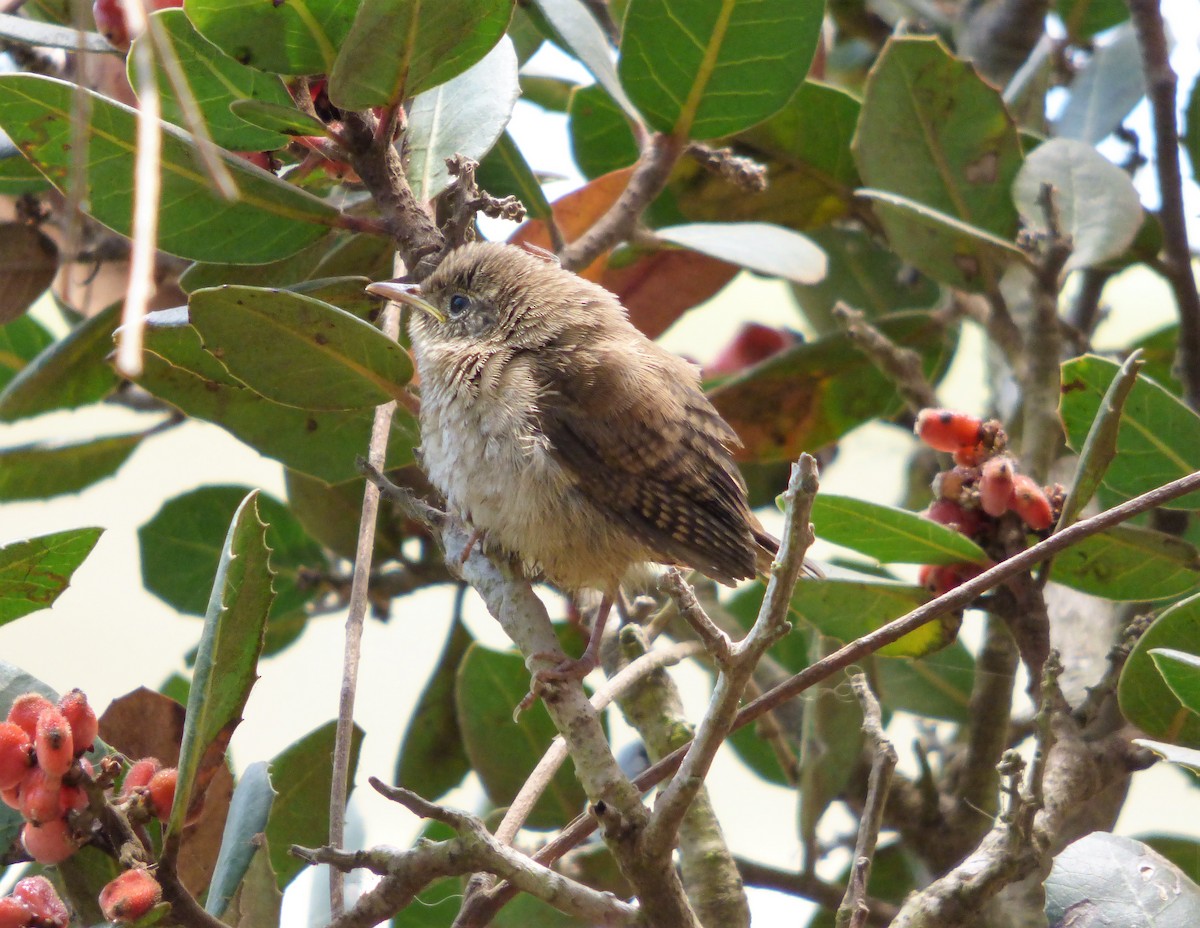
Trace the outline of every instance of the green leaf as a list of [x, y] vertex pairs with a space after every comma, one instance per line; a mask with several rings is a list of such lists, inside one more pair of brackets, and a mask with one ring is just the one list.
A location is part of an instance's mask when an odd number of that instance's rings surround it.
[[480, 61], [452, 80], [424, 92], [414, 99], [409, 110], [408, 146], [410, 154], [408, 178], [418, 199], [430, 199], [448, 186], [451, 177], [445, 161], [457, 153], [478, 161], [487, 153], [507, 125], [520, 92], [515, 51], [510, 40], [504, 38]]
[[[1123, 498], [1131, 498], [1200, 469], [1200, 418], [1177, 398], [1154, 382], [1139, 376], [1126, 401], [1116, 442], [1117, 452], [1103, 479], [1104, 485]], [[1120, 369], [1116, 363], [1093, 355], [1085, 355], [1062, 364], [1062, 390], [1059, 410], [1069, 446], [1077, 450], [1082, 447], [1110, 384]], [[1200, 507], [1200, 493], [1193, 493], [1164, 504], [1169, 509], [1194, 509]]]
[[[805, 581], [797, 585], [791, 604], [792, 611], [823, 634], [844, 642], [850, 642], [912, 611], [929, 599], [929, 593], [921, 587], [900, 584], [822, 579]], [[948, 616], [930, 622], [877, 652], [882, 656], [917, 657], [939, 650], [955, 639], [958, 623]]]
[[1152, 649], [1149, 653], [1164, 680], [1182, 704], [1195, 713], [1200, 713], [1200, 657], [1195, 654], [1166, 648]]
[[64, 337], [41, 352], [8, 383], [0, 394], [0, 421], [8, 422], [61, 409], [73, 409], [99, 401], [114, 390], [118, 382], [116, 374], [106, 362], [113, 349], [113, 334], [120, 314], [121, 304], [115, 303], [99, 313], [83, 321]]
[[1191, 653], [1200, 639], [1200, 596], [1193, 596], [1165, 610], [1136, 642], [1131, 650], [1118, 682], [1118, 697], [1123, 716], [1151, 738], [1174, 743], [1185, 747], [1200, 748], [1200, 716], [1183, 706], [1164, 680], [1150, 652], [1161, 648]]
[[175, 799], [167, 827], [167, 836], [181, 833], [200, 764], [213, 741], [223, 736], [225, 741], [241, 719], [241, 713], [257, 675], [256, 670], [273, 595], [265, 526], [258, 515], [256, 490], [245, 497], [230, 524], [217, 569], [194, 668], [181, 744]]
[[491, 150], [480, 163], [476, 175], [477, 181], [482, 189], [497, 197], [513, 195], [521, 201], [530, 217], [543, 220], [547, 219], [551, 213], [550, 206], [539, 181], [509, 133], [504, 131]]
[[89, 554], [104, 531], [100, 528], [83, 528], [64, 531], [21, 541], [12, 542], [0, 547], [0, 626], [30, 613], [50, 607], [68, 586], [72, 575]]
[[652, 127], [680, 138], [713, 139], [746, 129], [782, 109], [805, 78], [817, 45], [824, 14], [824, 3], [811, 0], [631, 0], [624, 19], [619, 74], [624, 89]]
[[248, 766], [241, 776], [234, 791], [226, 819], [219, 852], [210, 883], [204, 909], [218, 919], [222, 916], [250, 867], [253, 859], [259, 851], [255, 836], [265, 832], [273, 802], [277, 794], [273, 788], [268, 773], [268, 765], [264, 762], [255, 762]]
[[905, 510], [843, 496], [820, 494], [813, 504], [812, 521], [817, 535], [825, 540], [858, 551], [884, 563], [949, 564], [968, 563], [987, 566], [989, 558], [979, 546], [959, 532]]
[[636, 110], [626, 93], [613, 61], [612, 49], [603, 31], [584, 3], [579, 0], [533, 0], [533, 6], [559, 38], [563, 47], [571, 51], [596, 80], [631, 118], [639, 118]]
[[1200, 168], [1200, 127], [1200, 86], [1193, 83], [1185, 114], [1185, 126], [1183, 142], [1191, 164], [1194, 176]]
[[[1008, 192], [1022, 160], [1017, 129], [997, 90], [980, 78], [971, 65], [953, 57], [939, 39], [926, 37], [890, 38], [868, 78], [853, 150], [864, 184], [912, 200], [932, 216], [943, 215], [1009, 243], [1016, 234], [1018, 217]], [[932, 240], [927, 219], [914, 213], [885, 207], [879, 211], [890, 241], [898, 253], [938, 279], [975, 290], [993, 288], [998, 277], [997, 254], [968, 236], [957, 237], [950, 250], [940, 227]], [[932, 245], [938, 249], [925, 260], [919, 260]]]
[[[189, 129], [178, 94], [159, 55], [174, 53], [193, 100], [212, 139], [219, 146], [238, 151], [267, 151], [283, 147], [289, 140], [286, 135], [250, 124], [231, 112], [231, 103], [248, 100], [295, 109], [292, 99], [280, 78], [247, 66], [231, 58], [197, 32], [182, 9], [164, 9], [150, 16], [150, 28], [155, 31], [154, 37], [143, 35], [134, 40], [135, 44], [150, 41], [155, 52], [154, 67], [162, 108], [163, 120]], [[138, 53], [132, 49], [127, 59], [131, 87], [138, 88], [140, 78], [137, 72]]]
[[783, 227], [767, 223], [727, 223], [696, 223], [658, 228], [654, 231], [658, 237], [698, 252], [736, 264], [761, 274], [779, 277], [798, 283], [809, 284], [816, 283], [824, 277], [827, 265], [824, 253], [807, 237]]
[[1013, 196], [1025, 228], [1041, 234], [1048, 233], [1044, 208], [1038, 202], [1043, 184], [1051, 185], [1061, 231], [1072, 240], [1072, 252], [1063, 269], [1069, 271], [1094, 266], [1121, 256], [1133, 242], [1143, 223], [1143, 212], [1138, 194], [1128, 174], [1084, 142], [1060, 138], [1040, 144], [1026, 159], [1014, 181]]
[[1179, 323], [1172, 323], [1145, 336], [1132, 344], [1130, 349], [1138, 351], [1144, 364], [1139, 373], [1162, 386], [1175, 396], [1182, 395], [1182, 388], [1178, 379], [1174, 376], [1173, 368], [1178, 349]]
[[37, 499], [77, 492], [114, 474], [125, 462], [145, 437], [143, 432], [59, 446], [30, 445], [0, 450], [0, 500], [8, 501]]
[[[197, 166], [193, 140], [180, 129], [163, 123], [158, 247], [165, 252], [194, 260], [257, 263], [285, 257], [324, 235], [339, 215], [334, 207], [227, 152], [219, 154], [238, 186], [238, 198], [227, 202], [211, 189], [205, 173]], [[72, 124], [76, 86], [70, 82], [29, 74], [0, 74], [0, 124], [32, 162], [65, 194], [73, 147]], [[79, 91], [87, 95], [90, 117], [86, 128], [88, 160], [86, 189], [71, 193], [81, 197], [92, 217], [122, 235], [131, 234], [136, 111], [90, 91]]]
[[1200, 552], [1191, 544], [1175, 536], [1135, 526], [1120, 526], [1082, 540], [1057, 556], [1052, 566], [1051, 579], [1080, 591], [1118, 601], [1149, 601], [1178, 597], [1193, 591], [1200, 582]]
[[[220, 364], [202, 349], [198, 334], [190, 325], [149, 325], [146, 334], [147, 351], [139, 384], [191, 416], [213, 422], [265, 455], [327, 483], [338, 483], [360, 477], [353, 460], [369, 443], [373, 418], [371, 409], [346, 412], [305, 411], [271, 402], [233, 379]], [[414, 419], [399, 410], [389, 441], [387, 468], [410, 464], [419, 429]]]
[[402, 742], [396, 770], [396, 783], [430, 799], [436, 799], [458, 785], [472, 767], [465, 749], [454, 701], [457, 670], [474, 639], [460, 621], [455, 621], [441, 655], [409, 719]]
[[[846, 788], [861, 759], [864, 739], [861, 708], [849, 685], [849, 673], [843, 670], [824, 680], [807, 692], [803, 717], [800, 761], [799, 837], [804, 848], [816, 848], [818, 823], [829, 807]], [[837, 649], [837, 644], [822, 636], [813, 636], [811, 658], [813, 662]]]
[[[893, 382], [880, 373], [843, 332], [790, 348], [711, 388], [709, 395], [719, 412], [734, 428], [744, 445], [742, 460], [757, 461], [794, 460], [801, 451], [823, 447], [861, 423], [877, 417], [891, 417], [903, 407]], [[954, 350], [955, 334], [926, 313], [897, 313], [878, 324], [891, 340], [921, 354], [925, 375], [935, 382]]]
[[338, 51], [346, 37], [359, 5], [359, 0], [291, 0], [285, 3], [263, 3], [252, 0], [185, 0], [184, 7], [187, 16], [203, 36], [235, 60], [258, 70], [285, 75], [321, 74], [330, 72]]
[[[288, 747], [270, 762], [272, 781], [277, 793], [266, 829], [272, 867], [282, 890], [307, 866], [300, 860], [290, 855], [288, 850], [292, 844], [317, 848], [328, 841], [328, 812], [332, 775], [331, 758], [335, 744], [336, 723], [331, 720]], [[349, 785], [353, 788], [363, 733], [357, 725], [352, 730], [349, 772]]]
[[1157, 741], [1150, 739], [1136, 738], [1131, 741], [1154, 752], [1167, 761], [1188, 768], [1194, 773], [1200, 775], [1200, 750]]
[[[528, 691], [530, 678], [521, 656], [511, 652], [496, 652], [473, 643], [459, 667], [455, 695], [458, 719], [467, 754], [491, 801], [504, 806], [513, 799], [557, 732], [540, 701], [513, 722], [513, 711]], [[586, 798], [568, 761], [558, 772], [528, 818], [529, 826], [537, 829], [560, 827], [574, 817], [585, 806]]]
[[1084, 66], [1077, 72], [1070, 86], [1070, 95], [1054, 126], [1055, 135], [1093, 145], [1099, 143], [1117, 129], [1146, 93], [1144, 74], [1136, 34], [1130, 25], [1126, 25], [1116, 30], [1110, 41], [1098, 47]]
[[59, 253], [55, 242], [39, 229], [22, 222], [0, 222], [0, 278], [6, 284], [0, 292], [0, 323], [8, 323], [21, 317], [51, 285], [59, 269]]
[[275, 103], [253, 98], [239, 98], [230, 102], [228, 108], [233, 115], [246, 123], [277, 135], [288, 137], [304, 136], [317, 137], [327, 136], [329, 131], [327, 126], [318, 119], [296, 108], [289, 95], [288, 103]]
[[1068, 527], [1092, 498], [1101, 484], [1105, 473], [1117, 452], [1117, 438], [1125, 403], [1143, 364], [1140, 350], [1135, 350], [1125, 361], [1107, 389], [1096, 415], [1080, 450], [1073, 483], [1062, 506], [1062, 511], [1054, 529], [1056, 533]]
[[452, 3], [428, 3], [421, 0], [363, 0], [348, 36], [341, 46], [329, 80], [329, 98], [343, 109], [363, 109], [374, 106], [388, 106], [447, 82], [481, 61], [504, 35], [512, 13], [513, 0], [458, 0]]
[[30, 317], [26, 316], [5, 325], [0, 325], [0, 387], [4, 387], [35, 357], [54, 342], [53, 336], [42, 326]]
[[921, 659], [876, 657], [875, 687], [882, 706], [889, 710], [903, 710], [920, 716], [967, 724], [971, 718], [969, 704], [974, 682], [975, 660], [961, 642], [955, 641], [935, 654]]
[[600, 84], [594, 84], [573, 89], [568, 105], [570, 142], [575, 163], [586, 178], [592, 179], [616, 170], [628, 167], [638, 160], [639, 148], [626, 114]]
[[1129, 7], [1121, 0], [1056, 0], [1054, 6], [1073, 45], [1080, 45], [1082, 40], [1086, 40], [1129, 19]]
[[277, 928], [281, 923], [280, 913], [282, 902], [282, 894], [279, 889], [272, 869], [269, 843], [263, 835], [256, 839], [257, 846], [251, 859], [244, 878], [227, 909], [226, 921], [240, 928]]
[[407, 397], [403, 386], [412, 378], [413, 365], [405, 350], [371, 325], [327, 303], [287, 291], [247, 287], [229, 286], [193, 292], [189, 300], [188, 319], [200, 334], [206, 350], [212, 353], [234, 377], [262, 396], [277, 403], [312, 410], [360, 409]]
[[[250, 491], [240, 486], [204, 486], [167, 500], [155, 515], [137, 530], [145, 588], [183, 614], [204, 615], [210, 598], [205, 591], [221, 560], [226, 530], [239, 504]], [[301, 577], [307, 572], [324, 570], [326, 560], [320, 547], [307, 534], [286, 505], [261, 493], [256, 500], [257, 509], [266, 524], [266, 544], [270, 548], [275, 598], [270, 612], [274, 620], [302, 608], [318, 592], [301, 585]]]
[[97, 33], [81, 31], [75, 28], [57, 25], [7, 13], [0, 13], [0, 37], [25, 45], [30, 45], [96, 54], [116, 55], [121, 53]]
[[1190, 837], [1185, 837], [1169, 834], [1154, 834], [1152, 835], [1139, 835], [1138, 839], [1161, 854], [1182, 870], [1195, 882], [1200, 882], [1200, 843]]

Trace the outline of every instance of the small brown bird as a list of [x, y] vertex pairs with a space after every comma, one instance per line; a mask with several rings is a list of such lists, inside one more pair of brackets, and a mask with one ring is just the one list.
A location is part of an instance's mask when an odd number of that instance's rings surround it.
[[687, 565], [728, 586], [766, 569], [779, 545], [750, 513], [744, 484], [731, 455], [739, 439], [701, 391], [696, 369], [635, 329], [615, 295], [545, 259], [513, 246], [478, 242], [455, 249], [419, 287], [401, 282], [372, 283], [368, 292], [416, 307], [409, 329], [421, 379], [421, 457], [429, 477], [453, 509], [494, 544], [514, 554], [565, 592], [598, 589], [605, 595], [583, 658], [565, 662], [543, 677], [581, 676], [595, 666], [600, 635], [623, 577], [641, 562]]

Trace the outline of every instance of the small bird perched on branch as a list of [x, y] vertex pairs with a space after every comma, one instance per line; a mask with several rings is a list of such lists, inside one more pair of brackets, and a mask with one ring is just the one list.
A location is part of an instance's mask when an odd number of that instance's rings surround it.
[[701, 391], [696, 368], [650, 340], [632, 325], [617, 298], [604, 289], [516, 246], [474, 242], [453, 251], [419, 287], [399, 281], [371, 284], [368, 292], [417, 308], [409, 328], [421, 381], [421, 459], [431, 481], [444, 495], [449, 506], [494, 545], [513, 554], [565, 592], [599, 589], [604, 596], [584, 655], [539, 675], [545, 678], [582, 677], [595, 666], [603, 627], [625, 574], [644, 561], [689, 566], [728, 586], [767, 570], [778, 546], [749, 510], [745, 486], [731, 454], [739, 439]]

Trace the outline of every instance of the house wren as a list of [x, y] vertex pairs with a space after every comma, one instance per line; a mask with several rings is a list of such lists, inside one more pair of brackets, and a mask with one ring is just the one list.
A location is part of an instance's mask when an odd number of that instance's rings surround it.
[[397, 282], [371, 284], [368, 292], [416, 307], [409, 329], [421, 380], [422, 461], [430, 479], [450, 505], [493, 544], [515, 555], [566, 592], [598, 588], [605, 596], [582, 659], [564, 663], [542, 677], [581, 676], [594, 666], [603, 623], [626, 573], [642, 562], [687, 565], [728, 586], [766, 569], [778, 547], [749, 510], [745, 486], [730, 453], [739, 439], [701, 391], [696, 369], [637, 331], [614, 294], [514, 245], [475, 243], [458, 248], [419, 286]]

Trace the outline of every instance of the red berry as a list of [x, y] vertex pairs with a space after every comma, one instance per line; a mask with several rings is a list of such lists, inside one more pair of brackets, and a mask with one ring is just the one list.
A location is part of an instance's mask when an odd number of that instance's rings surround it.
[[0, 726], [0, 790], [10, 790], [19, 783], [32, 764], [31, 741], [22, 727], [10, 722], [2, 722]]
[[19, 809], [20, 805], [20, 788], [19, 786], [6, 790], [0, 791], [0, 799], [9, 807], [15, 809]]
[[31, 911], [38, 928], [66, 928], [70, 919], [69, 911], [48, 879], [42, 876], [33, 876], [18, 881], [13, 891], [13, 896], [20, 899]]
[[981, 508], [990, 516], [998, 517], [1008, 511], [1013, 491], [1014, 468], [1011, 461], [1005, 456], [991, 458], [982, 465], [979, 483], [979, 495]]
[[964, 447], [953, 452], [953, 459], [956, 465], [968, 468], [975, 468], [988, 458], [989, 450], [982, 442], [975, 445]]
[[45, 772], [42, 768], [37, 767], [30, 770], [18, 788], [20, 797], [19, 810], [24, 818], [35, 825], [43, 825], [62, 817], [61, 804], [61, 779]]
[[137, 761], [131, 766], [124, 779], [122, 786], [121, 796], [129, 796], [133, 790], [146, 787], [154, 775], [162, 768], [162, 764], [157, 758], [149, 757]]
[[1050, 528], [1053, 518], [1051, 503], [1042, 488], [1031, 478], [1025, 475], [1018, 474], [1013, 476], [1013, 490], [1010, 504], [1012, 508], [1028, 527], [1036, 531], [1042, 531]]
[[66, 719], [71, 729], [76, 753], [81, 754], [91, 749], [98, 734], [98, 720], [83, 691], [77, 688], [70, 692], [60, 700], [58, 707]]
[[60, 777], [69, 770], [74, 759], [74, 741], [71, 727], [63, 713], [56, 707], [50, 706], [41, 713], [38, 719], [34, 746], [38, 764], [49, 774]]
[[939, 499], [930, 505], [923, 515], [931, 521], [954, 528], [961, 533], [968, 536], [973, 536], [982, 528], [983, 522], [976, 510], [967, 509], [958, 503], [950, 499]]
[[49, 700], [37, 693], [26, 693], [16, 699], [8, 712], [8, 721], [16, 724], [23, 729], [32, 741], [35, 737], [38, 718], [45, 709], [54, 707]]
[[732, 374], [761, 361], [785, 349], [795, 342], [795, 336], [785, 330], [770, 327], [756, 323], [745, 323], [733, 339], [705, 369], [705, 377], [712, 377]]
[[125, 14], [119, 0], [94, 0], [93, 7], [93, 14], [98, 32], [114, 47], [123, 51], [128, 51], [131, 43], [131, 38]]
[[175, 796], [178, 774], [177, 768], [164, 768], [153, 775], [147, 786], [150, 802], [158, 819], [165, 821], [169, 819]]
[[70, 857], [78, 847], [65, 820], [60, 818], [39, 826], [27, 821], [22, 830], [22, 842], [27, 852], [39, 863], [50, 865], [58, 864]]
[[123, 923], [135, 921], [150, 911], [161, 899], [161, 887], [152, 875], [145, 869], [136, 869], [123, 872], [103, 888], [99, 897], [99, 903], [103, 914], [110, 922]]
[[921, 568], [919, 575], [919, 581], [935, 598], [946, 593], [982, 572], [980, 567], [969, 564], [955, 564], [953, 565], [926, 565]]
[[71, 811], [80, 811], [87, 807], [89, 801], [86, 791], [80, 786], [62, 785], [60, 792], [60, 799], [59, 804], [61, 813], [65, 814]]
[[22, 901], [14, 896], [0, 898], [0, 928], [26, 928], [32, 923], [32, 913]]
[[952, 452], [971, 447], [979, 443], [982, 437], [982, 421], [978, 418], [962, 412], [935, 408], [922, 410], [918, 415], [914, 430], [918, 437], [928, 445], [938, 451]]

